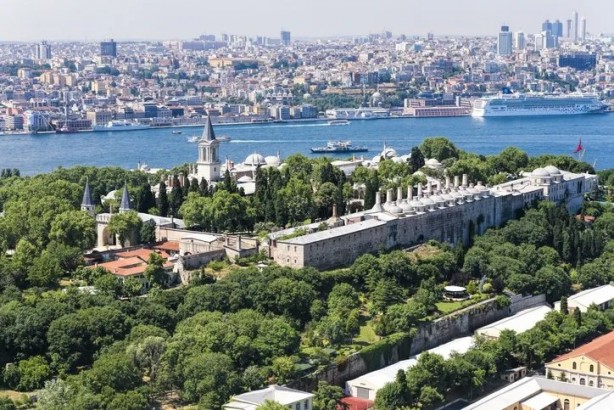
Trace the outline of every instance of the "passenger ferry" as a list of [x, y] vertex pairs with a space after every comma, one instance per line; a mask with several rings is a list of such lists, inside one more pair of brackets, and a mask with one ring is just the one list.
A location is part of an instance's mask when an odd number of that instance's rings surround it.
[[494, 97], [481, 98], [474, 101], [472, 112], [472, 117], [492, 117], [525, 116], [566, 115], [572, 115], [598, 113], [605, 112], [607, 108], [606, 104], [602, 103], [596, 95], [579, 94], [559, 95], [529, 94], [508, 94], [502, 93]]
[[130, 131], [143, 130], [151, 128], [150, 125], [141, 124], [137, 122], [130, 121], [124, 120], [115, 120], [103, 125], [96, 125], [92, 127], [92, 131], [96, 132], [125, 131]]
[[329, 141], [326, 147], [317, 147], [311, 148], [311, 153], [347, 153], [368, 152], [368, 148], [365, 146], [353, 147], [351, 141]]

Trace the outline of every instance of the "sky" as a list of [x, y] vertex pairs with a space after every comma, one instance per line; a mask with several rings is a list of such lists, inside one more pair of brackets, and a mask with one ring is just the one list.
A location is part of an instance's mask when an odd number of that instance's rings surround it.
[[508, 24], [511, 31], [541, 32], [541, 24], [545, 19], [567, 21], [575, 10], [587, 19], [587, 31], [594, 34], [614, 33], [614, 0], [302, 0], [45, 0], [0, 0], [0, 41], [78, 40], [93, 41], [109, 38], [118, 40], [139, 39], [161, 40], [166, 39], [191, 39], [203, 34], [218, 34], [225, 33], [254, 36], [261, 35], [278, 38], [281, 29], [292, 31], [293, 38], [323, 37], [377, 33], [387, 30], [394, 34], [425, 35], [429, 32], [439, 35], [496, 35], [501, 24]]

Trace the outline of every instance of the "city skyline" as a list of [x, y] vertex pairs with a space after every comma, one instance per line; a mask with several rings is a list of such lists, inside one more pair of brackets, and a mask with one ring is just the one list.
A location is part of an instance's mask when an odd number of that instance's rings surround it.
[[512, 32], [538, 33], [545, 19], [567, 21], [575, 11], [587, 20], [587, 31], [593, 34], [614, 33], [614, 27], [607, 18], [614, 10], [614, 4], [604, 0], [593, 1], [591, 5], [572, 0], [544, 0], [537, 3], [529, 0], [518, 0], [507, 10], [502, 10], [500, 4], [483, 0], [472, 0], [470, 9], [464, 1], [440, 0], [437, 9], [426, 3], [399, 3], [392, 0], [382, 0], [376, 4], [365, 0], [338, 0], [333, 3], [322, 0], [313, 0], [300, 12], [281, 0], [269, 0], [255, 4], [246, 0], [236, 0], [231, 8], [220, 2], [208, 4], [194, 0], [184, 0], [169, 13], [168, 3], [157, 0], [106, 1], [104, 8], [72, 0], [57, 0], [53, 2], [41, 2], [37, 0], [26, 0], [3, 4], [4, 23], [0, 29], [0, 41], [37, 41], [43, 39], [52, 41], [69, 40], [96, 41], [106, 38], [122, 40], [141, 39], [189, 39], [205, 33], [218, 35], [223, 32], [250, 36], [261, 35], [278, 38], [281, 30], [292, 31], [292, 38], [348, 36], [390, 31], [395, 34], [422, 35], [432, 32], [438, 35], [497, 35], [500, 25], [509, 25]]

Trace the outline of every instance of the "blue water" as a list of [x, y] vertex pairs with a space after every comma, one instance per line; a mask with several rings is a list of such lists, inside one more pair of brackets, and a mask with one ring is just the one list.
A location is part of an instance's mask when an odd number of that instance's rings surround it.
[[[280, 154], [282, 158], [294, 153], [301, 153], [310, 156], [310, 147], [325, 145], [328, 140], [352, 140], [354, 145], [367, 145], [371, 151], [364, 156], [370, 157], [381, 151], [384, 143], [396, 149], [399, 154], [404, 154], [428, 136], [444, 136], [465, 150], [482, 154], [494, 154], [511, 145], [521, 148], [531, 155], [548, 154], [571, 154], [581, 136], [586, 152], [584, 160], [595, 165], [597, 169], [614, 168], [614, 115], [596, 115], [553, 117], [497, 118], [475, 119], [470, 117], [419, 119], [400, 119], [365, 121], [355, 121], [346, 126], [331, 126], [325, 123], [280, 124], [237, 126], [219, 126], [215, 128], [217, 136], [228, 135], [233, 140], [221, 144], [221, 157], [240, 162], [249, 154], [256, 152], [266, 156]], [[155, 168], [167, 168], [187, 162], [196, 162], [196, 144], [186, 141], [190, 135], [201, 135], [201, 128], [183, 128], [181, 135], [172, 134], [172, 129], [162, 129], [126, 132], [22, 135], [0, 135], [0, 168], [19, 168], [24, 176], [47, 172], [60, 166], [69, 167], [77, 165], [112, 166], [135, 168], [139, 160]]]

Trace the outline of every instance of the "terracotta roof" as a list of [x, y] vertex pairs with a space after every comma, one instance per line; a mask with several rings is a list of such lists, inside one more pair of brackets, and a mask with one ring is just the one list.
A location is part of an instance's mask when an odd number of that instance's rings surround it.
[[[346, 405], [347, 410], [366, 410], [372, 408], [374, 403], [373, 401], [367, 399], [352, 397], [345, 397], [340, 401]], [[337, 410], [342, 410], [342, 406], [337, 406]]]
[[559, 356], [552, 361], [553, 363], [580, 356], [586, 356], [607, 366], [614, 369], [614, 331], [599, 337], [590, 342], [579, 347], [563, 355]]
[[133, 251], [120, 252], [116, 254], [117, 257], [122, 258], [126, 258], [137, 257], [141, 259], [146, 262], [149, 260], [149, 257], [152, 252], [156, 252], [165, 260], [169, 258], [168, 254], [162, 250], [156, 251], [150, 249], [146, 249], [140, 248], [142, 249], [131, 250]]
[[174, 251], [178, 252], [179, 250], [180, 245], [178, 241], [168, 241], [160, 243], [154, 246], [154, 249], [157, 249], [167, 251]]

